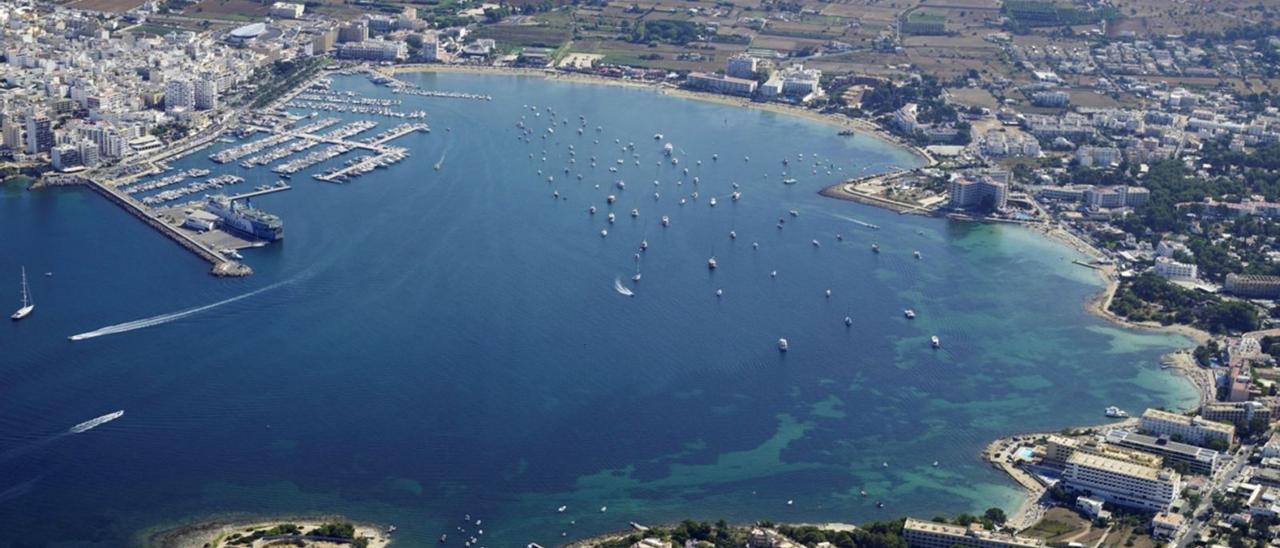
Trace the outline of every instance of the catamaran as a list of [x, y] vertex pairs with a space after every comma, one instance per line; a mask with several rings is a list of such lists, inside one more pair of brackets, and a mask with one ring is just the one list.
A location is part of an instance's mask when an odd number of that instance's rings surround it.
[[22, 269], [22, 280], [21, 284], [22, 292], [22, 306], [10, 316], [14, 320], [20, 320], [31, 314], [34, 309], [34, 304], [31, 298], [24, 267]]

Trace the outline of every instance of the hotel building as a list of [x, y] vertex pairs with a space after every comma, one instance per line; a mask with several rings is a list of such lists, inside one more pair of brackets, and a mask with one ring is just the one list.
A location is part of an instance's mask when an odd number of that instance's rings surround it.
[[966, 527], [907, 518], [904, 524], [902, 536], [909, 548], [952, 548], [957, 546], [983, 548], [1041, 548], [1045, 546], [1044, 540], [1034, 538], [1026, 538], [984, 530], [977, 524]]
[[1144, 466], [1125, 461], [1081, 453], [1076, 453], [1069, 457], [1063, 472], [1062, 481], [1065, 487], [1076, 492], [1082, 492], [1117, 505], [1158, 512], [1167, 510], [1183, 489], [1181, 476], [1172, 470]]
[[1234, 442], [1235, 426], [1208, 420], [1198, 417], [1189, 417], [1156, 409], [1147, 409], [1142, 416], [1139, 427], [1142, 432], [1155, 436], [1168, 436], [1172, 439], [1198, 446], [1204, 446], [1212, 440], [1219, 440], [1229, 446]]

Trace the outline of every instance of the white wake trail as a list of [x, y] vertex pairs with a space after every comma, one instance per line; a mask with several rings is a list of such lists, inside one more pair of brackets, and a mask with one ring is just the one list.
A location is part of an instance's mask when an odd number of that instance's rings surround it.
[[97, 337], [122, 333], [168, 323], [194, 315], [211, 309], [229, 304], [251, 297], [292, 282], [297, 278], [269, 285], [247, 293], [209, 304], [181, 311], [113, 325], [91, 331], [70, 336], [70, 341], [80, 341]]

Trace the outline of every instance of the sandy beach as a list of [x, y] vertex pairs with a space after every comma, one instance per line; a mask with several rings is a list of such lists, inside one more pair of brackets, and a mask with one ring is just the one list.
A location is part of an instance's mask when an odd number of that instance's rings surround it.
[[803, 118], [848, 129], [908, 149], [922, 159], [926, 165], [932, 165], [935, 161], [927, 152], [885, 131], [869, 121], [851, 118], [837, 114], [825, 114], [800, 107], [776, 103], [754, 101], [740, 97], [682, 89], [667, 83], [654, 83], [579, 73], [563, 72], [547, 69], [466, 65], [426, 64], [405, 64], [381, 71], [388, 74], [428, 72], [536, 76], [557, 81], [650, 89], [674, 97], [710, 102], [724, 105], [761, 110]]

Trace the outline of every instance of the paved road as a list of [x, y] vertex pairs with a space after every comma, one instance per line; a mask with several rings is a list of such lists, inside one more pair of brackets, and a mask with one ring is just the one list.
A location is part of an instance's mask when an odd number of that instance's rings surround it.
[[1193, 513], [1192, 518], [1186, 528], [1178, 538], [1176, 544], [1177, 548], [1185, 548], [1196, 540], [1204, 522], [1200, 520], [1201, 515], [1207, 516], [1211, 513], [1212, 499], [1213, 494], [1222, 490], [1236, 478], [1247, 463], [1248, 457], [1252, 451], [1252, 445], [1243, 445], [1232, 455], [1232, 459], [1216, 475], [1211, 478], [1208, 491], [1203, 496], [1200, 504]]

